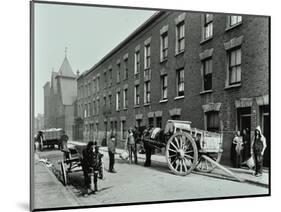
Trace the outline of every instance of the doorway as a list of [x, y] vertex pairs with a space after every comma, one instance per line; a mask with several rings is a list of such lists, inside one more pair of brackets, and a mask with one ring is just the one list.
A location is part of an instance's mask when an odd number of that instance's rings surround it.
[[266, 140], [267, 147], [266, 148], [264, 154], [264, 165], [265, 167], [269, 167], [270, 165], [270, 131], [270, 118], [269, 107], [268, 105], [266, 106], [262, 106], [261, 109], [261, 124], [263, 135], [265, 136]]

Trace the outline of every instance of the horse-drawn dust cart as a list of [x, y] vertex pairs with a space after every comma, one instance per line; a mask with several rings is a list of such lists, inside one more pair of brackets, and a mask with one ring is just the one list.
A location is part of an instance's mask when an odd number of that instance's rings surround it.
[[167, 162], [170, 169], [174, 174], [183, 176], [189, 174], [195, 169], [202, 172], [211, 172], [215, 167], [220, 166], [219, 163], [223, 152], [222, 147], [223, 141], [223, 137], [221, 133], [218, 133], [201, 130], [195, 128], [191, 128], [191, 121], [168, 120], [165, 129], [155, 128], [146, 131], [142, 139], [146, 147], [155, 148], [160, 149], [165, 148], [165, 153]]

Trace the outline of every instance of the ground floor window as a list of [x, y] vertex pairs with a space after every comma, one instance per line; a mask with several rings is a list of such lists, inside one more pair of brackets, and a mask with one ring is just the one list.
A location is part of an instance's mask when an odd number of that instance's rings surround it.
[[162, 128], [162, 117], [157, 117], [156, 120], [156, 127]]
[[149, 118], [148, 119], [148, 126], [150, 127], [154, 127], [154, 119], [155, 118], [151, 117]]
[[121, 137], [122, 139], [126, 139], [126, 121], [124, 120], [122, 121], [121, 122], [121, 134], [122, 132]]
[[206, 113], [207, 127], [207, 131], [218, 132], [219, 130], [219, 113], [216, 111], [211, 111]]

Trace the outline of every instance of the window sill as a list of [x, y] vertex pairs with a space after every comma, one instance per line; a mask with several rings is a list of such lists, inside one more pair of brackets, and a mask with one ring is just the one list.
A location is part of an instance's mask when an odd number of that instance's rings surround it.
[[160, 64], [162, 64], [168, 61], [168, 58], [164, 58], [166, 59], [160, 59]]
[[178, 96], [173, 99], [176, 100], [183, 99], [185, 97], [183, 96]]
[[233, 88], [241, 87], [241, 83], [238, 84], [228, 85], [224, 88], [225, 90]]
[[243, 22], [240, 22], [232, 26], [227, 26], [225, 30], [226, 32], [231, 30], [232, 29], [237, 27], [243, 24], [241, 23]]
[[178, 56], [184, 53], [184, 50], [183, 50], [179, 52], [177, 52], [176, 51], [175, 56]]
[[123, 111], [127, 111], [129, 109], [127, 108], [123, 108]]
[[160, 100], [159, 103], [163, 103], [168, 102], [168, 99], [162, 99], [164, 100]]
[[139, 105], [134, 105], [134, 108], [139, 108], [141, 106]]
[[201, 91], [200, 94], [201, 95], [209, 93], [212, 93], [214, 91], [212, 90], [204, 90], [206, 91]]
[[143, 107], [144, 106], [150, 106], [150, 103], [144, 103]]
[[208, 37], [210, 38], [203, 39], [200, 41], [200, 45], [201, 45], [213, 39], [213, 35], [212, 37]]

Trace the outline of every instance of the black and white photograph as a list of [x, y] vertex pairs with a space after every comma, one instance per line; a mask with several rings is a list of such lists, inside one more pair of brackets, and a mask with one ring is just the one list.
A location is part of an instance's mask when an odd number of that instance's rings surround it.
[[229, 13], [219, 13], [211, 9], [207, 11], [179, 10], [102, 5], [30, 1], [31, 27], [31, 127], [30, 162], [31, 210], [57, 210], [61, 209], [128, 205], [238, 198], [246, 197], [250, 198], [270, 196], [271, 151], [270, 28], [270, 16], [264, 15]]

